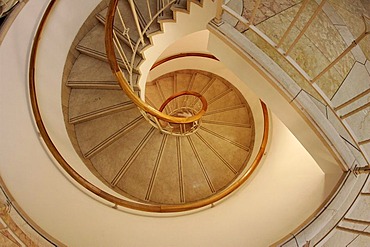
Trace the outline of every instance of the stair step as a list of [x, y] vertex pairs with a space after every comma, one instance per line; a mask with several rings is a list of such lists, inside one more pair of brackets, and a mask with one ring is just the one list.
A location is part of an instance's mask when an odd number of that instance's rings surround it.
[[211, 150], [213, 149], [219, 158], [230, 171], [234, 173], [234, 175], [239, 174], [244, 167], [245, 163], [248, 159], [251, 153], [251, 149], [250, 145], [251, 141], [250, 138], [240, 139], [241, 143], [233, 142], [229, 142], [231, 141], [220, 134], [215, 135], [215, 133], [207, 131], [207, 129], [201, 128], [196, 134], [200, 136], [205, 144], [211, 146]]
[[205, 172], [203, 163], [199, 156], [198, 152], [192, 141], [191, 137], [181, 138], [181, 142], [183, 161], [182, 159], [183, 174], [185, 202], [195, 201], [200, 198], [204, 198], [209, 196], [213, 194], [212, 188], [213, 186], [207, 177]]
[[78, 140], [81, 152], [84, 154], [88, 153], [105, 140], [110, 137], [117, 134], [117, 132], [124, 128], [137, 118], [142, 117], [137, 108], [132, 108], [127, 110], [120, 112], [113, 113], [113, 114], [94, 119], [86, 122], [75, 124], [75, 131], [77, 140]]
[[74, 117], [70, 118], [69, 122], [72, 124], [80, 123], [104, 116], [120, 111], [122, 111], [130, 109], [136, 107], [136, 106], [133, 102], [129, 101], [121, 103], [118, 104], [103, 108], [93, 111]]
[[147, 201], [150, 196], [153, 184], [155, 182], [157, 173], [160, 168], [161, 158], [162, 160], [163, 149], [166, 144], [166, 139], [169, 137], [165, 137], [152, 127], [140, 144], [136, 147], [140, 148], [140, 150], [134, 158], [131, 165], [123, 170], [126, 172], [117, 174], [119, 179], [114, 180], [111, 184], [115, 183], [117, 187], [125, 191], [131, 195], [142, 200]]
[[225, 126], [241, 127], [244, 128], [251, 128], [252, 125], [247, 123], [236, 123], [228, 121], [221, 121], [213, 120], [203, 119], [202, 122], [205, 123], [218, 125]]
[[[218, 110], [222, 112], [217, 112], [217, 110], [210, 112], [212, 114], [207, 114], [203, 117], [203, 121], [227, 122], [231, 121], [235, 124], [242, 124], [251, 125], [250, 120], [254, 121], [252, 120], [254, 119], [249, 116], [249, 112], [243, 107], [244, 108], [238, 107], [241, 105], [237, 105], [237, 107], [234, 106], [228, 107], [227, 106], [225, 111], [221, 111], [225, 109], [226, 108], [220, 108], [222, 109]], [[235, 116], [239, 116], [236, 119]]]
[[[173, 11], [172, 11], [170, 6], [166, 8], [158, 17], [158, 21], [171, 20], [173, 20]], [[165, 7], [165, 5], [163, 1], [157, 1], [157, 11], [158, 11]]]
[[154, 108], [159, 109], [163, 102], [162, 97], [160, 97], [160, 93], [156, 84], [152, 84], [154, 85], [148, 85], [147, 84], [145, 93], [146, 99], [146, 101], [151, 104]]
[[[141, 121], [140, 125], [137, 126], [134, 130], [127, 133], [123, 136], [107, 147], [95, 155], [90, 159], [97, 172], [103, 177], [105, 181], [111, 185], [111, 183], [116, 175], [117, 175], [124, 165], [130, 163], [129, 159], [132, 159], [132, 155], [137, 147], [138, 144], [142, 141], [144, 137], [152, 127], [145, 121]], [[116, 189], [125, 194], [119, 187], [115, 187]]]
[[118, 130], [100, 142], [92, 148], [87, 152], [83, 155], [87, 158], [91, 157], [102, 150], [107, 147], [137, 126], [143, 118], [141, 115], [130, 122], [122, 128]]
[[219, 125], [212, 124], [203, 122], [201, 128], [203, 130], [219, 138], [219, 139], [223, 139], [227, 142], [229, 142], [247, 151], [251, 149], [252, 147], [250, 146], [254, 139], [254, 133], [252, 128], [247, 128], [231, 126]]
[[[129, 47], [133, 50], [136, 46], [137, 44], [138, 38], [134, 39], [134, 37], [129, 36], [126, 34], [128, 30], [127, 29], [125, 30], [121, 24], [120, 27], [116, 24], [115, 24], [113, 29], [115, 30], [117, 37]], [[97, 20], [102, 24], [105, 25], [106, 23], [106, 15], [103, 15], [104, 13], [102, 12], [100, 12], [100, 13], [96, 15]], [[143, 46], [142, 45], [138, 45], [138, 55], [140, 55], [142, 57], [141, 51]], [[105, 14], [106, 14], [107, 10], [104, 10]], [[131, 30], [131, 29], [132, 28], [128, 29]]]
[[184, 189], [182, 171], [181, 152], [180, 141], [180, 137], [171, 137], [167, 139], [167, 143], [164, 149], [160, 167], [157, 174], [156, 179], [152, 187], [152, 192], [149, 200], [157, 203], [176, 204], [185, 203], [184, 193], [183, 195]]
[[98, 82], [106, 82], [110, 83], [114, 82], [118, 85], [115, 77], [111, 71], [109, 64], [106, 62], [92, 57], [84, 54], [80, 54], [77, 58], [73, 66], [68, 78], [68, 83], [72, 84], [75, 82], [79, 83], [84, 82], [88, 83], [97, 81]]
[[[107, 61], [107, 57], [105, 49], [105, 33], [104, 26], [98, 23], [94, 28], [89, 31], [79, 43], [76, 48], [80, 52], [98, 59], [103, 61]], [[127, 58], [129, 63], [131, 63], [131, 58], [133, 53], [130, 47], [125, 44], [124, 42], [120, 42], [121, 46], [122, 47]], [[136, 67], [142, 59], [141, 54], [137, 54], [136, 58], [135, 56], [134, 69], [135, 73], [138, 73]], [[125, 69], [124, 63], [122, 59], [116, 51], [117, 60], [121, 67], [121, 68]]]
[[69, 87], [76, 89], [93, 89], [112, 90], [122, 90], [118, 83], [114, 81], [92, 81], [88, 82], [82, 81], [68, 81], [66, 85]]
[[191, 136], [195, 147], [196, 147], [201, 160], [202, 160], [205, 171], [214, 188], [214, 192], [218, 191], [227, 185], [235, 176], [238, 172], [230, 162], [220, 155], [220, 153], [213, 147], [214, 143], [210, 144], [200, 133], [196, 132], [196, 135]]
[[70, 119], [79, 118], [79, 116], [87, 115], [92, 112], [96, 112], [102, 109], [108, 109], [113, 106], [122, 104], [126, 104], [131, 102], [129, 98], [121, 91], [104, 90], [90, 89], [75, 89], [70, 92], [69, 107], [69, 113]]

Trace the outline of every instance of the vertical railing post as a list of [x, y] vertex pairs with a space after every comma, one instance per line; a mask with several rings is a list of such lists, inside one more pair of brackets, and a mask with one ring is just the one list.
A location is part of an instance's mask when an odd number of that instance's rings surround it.
[[141, 43], [143, 44], [145, 43], [144, 40], [143, 34], [140, 26], [139, 19], [137, 14], [135, 5], [133, 1], [134, 0], [129, 0], [129, 2], [132, 12], [134, 19], [139, 35]]
[[222, 8], [224, 0], [216, 0], [217, 2], [216, 11], [216, 15], [214, 19], [213, 18], [213, 23], [217, 25], [218, 26], [219, 26], [223, 23], [222, 16], [223, 12], [223, 8]]
[[321, 76], [329, 70], [341, 59], [357, 45], [363, 38], [370, 33], [370, 24], [366, 22], [370, 22], [370, 18], [367, 16], [363, 15], [363, 22], [364, 20], [365, 29], [351, 44], [333, 61], [324, 69], [314, 78], [311, 81], [311, 83], [313, 83], [317, 81]]
[[285, 32], [277, 45], [277, 48], [279, 48], [282, 44], [285, 39], [288, 35], [295, 24], [303, 11], [306, 7], [308, 3], [311, 0], [305, 0], [302, 4], [300, 8], [295, 16], [293, 20], [290, 24], [288, 28]]
[[293, 48], [304, 34], [309, 26], [310, 26], [313, 21], [319, 13], [321, 10], [323, 6], [327, 0], [322, 0], [318, 7], [317, 7], [315, 11], [311, 17], [305, 25], [299, 34], [293, 42], [289, 48], [286, 52], [285, 55], [287, 55], [291, 52]]

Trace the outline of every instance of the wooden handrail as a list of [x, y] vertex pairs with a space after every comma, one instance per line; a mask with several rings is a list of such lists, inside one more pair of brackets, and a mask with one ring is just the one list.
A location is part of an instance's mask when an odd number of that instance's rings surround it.
[[106, 21], [105, 30], [105, 41], [107, 57], [113, 73], [116, 77], [121, 87], [129, 98], [143, 111], [157, 118], [157, 119], [171, 123], [176, 123], [180, 124], [191, 123], [199, 120], [206, 112], [206, 108], [201, 109], [196, 115], [189, 117], [174, 117], [163, 113], [159, 111], [147, 104], [143, 101], [134, 93], [125, 77], [118, 64], [117, 59], [115, 54], [115, 50], [113, 38], [113, 30], [114, 18], [116, 10], [118, 4], [118, 0], [112, 0], [109, 5], [108, 10]]

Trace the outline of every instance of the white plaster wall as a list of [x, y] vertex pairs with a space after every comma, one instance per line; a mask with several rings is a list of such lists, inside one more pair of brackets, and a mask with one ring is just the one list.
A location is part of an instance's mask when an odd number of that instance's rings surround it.
[[[257, 172], [256, 176], [232, 196], [214, 208], [198, 212], [190, 215], [175, 217], [155, 217], [141, 216], [116, 210], [96, 201], [83, 189], [73, 183], [55, 164], [43, 147], [35, 130], [29, 104], [27, 82], [27, 66], [31, 42], [38, 20], [47, 0], [29, 2], [13, 24], [0, 49], [0, 119], [0, 174], [15, 199], [31, 218], [50, 234], [69, 246], [259, 246], [266, 246], [282, 237], [295, 228], [315, 210], [324, 199], [324, 175], [310, 156], [283, 124], [274, 116], [272, 120], [271, 142], [261, 168]], [[46, 99], [41, 104], [56, 104], [60, 97], [60, 85], [54, 89], [61, 82], [62, 66], [61, 62], [66, 56], [70, 43], [62, 33], [77, 32], [77, 24], [62, 30], [48, 27], [51, 34], [64, 39], [57, 43], [56, 50], [50, 49], [49, 66], [43, 68], [51, 71], [38, 71], [38, 78], [51, 84], [48, 91], [40, 92]], [[76, 6], [52, 13], [62, 22], [75, 11], [84, 16], [82, 10]], [[61, 114], [59, 108], [45, 112], [48, 124]], [[54, 132], [56, 143], [63, 134], [62, 121], [50, 130]], [[58, 3], [59, 7], [68, 2], [82, 6], [82, 2], [63, 0]], [[88, 6], [91, 2], [83, 1], [84, 6], [91, 11]], [[52, 37], [44, 35], [44, 39], [51, 41]]]

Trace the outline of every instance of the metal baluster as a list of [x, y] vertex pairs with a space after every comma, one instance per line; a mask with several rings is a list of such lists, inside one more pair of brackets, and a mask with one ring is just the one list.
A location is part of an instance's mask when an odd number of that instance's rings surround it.
[[367, 16], [363, 15], [362, 17], [365, 25], [365, 29], [361, 35], [351, 43], [351, 45], [346, 48], [337, 58], [333, 61], [311, 81], [313, 83], [318, 80], [321, 76], [329, 70], [341, 59], [349, 52], [364, 38], [370, 33], [370, 25], [366, 22], [369, 21], [370, 21], [370, 18]]
[[134, 19], [139, 35], [141, 43], [144, 45], [144, 39], [143, 35], [139, 22], [138, 16], [136, 10], [135, 5], [133, 1], [134, 0], [129, 0], [129, 2], [133, 15]]
[[121, 14], [121, 12], [118, 7], [117, 5], [117, 12], [120, 20], [123, 26], [124, 30], [123, 35], [127, 37], [125, 38], [127, 38], [132, 51], [134, 51], [134, 49], [133, 45], [131, 41], [131, 39], [128, 32], [129, 32], [129, 30], [126, 26]]
[[288, 35], [295, 24], [303, 11], [306, 7], [308, 3], [311, 0], [305, 0], [298, 11], [293, 20], [290, 24], [288, 28], [283, 35], [276, 47], [279, 48], [282, 44], [285, 39]]
[[293, 42], [287, 51], [286, 54], [287, 55], [291, 52], [293, 48], [300, 39], [303, 36], [307, 29], [308, 28], [319, 13], [321, 10], [323, 6], [327, 0], [322, 0], [318, 7], [316, 9], [314, 13], [309, 20], [305, 25], [299, 34]]

